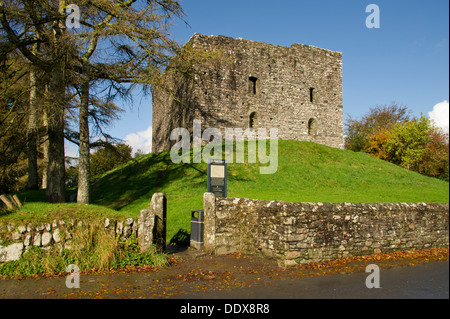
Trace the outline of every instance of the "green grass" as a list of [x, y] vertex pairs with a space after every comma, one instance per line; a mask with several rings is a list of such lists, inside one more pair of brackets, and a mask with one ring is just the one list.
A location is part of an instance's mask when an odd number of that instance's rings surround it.
[[[259, 173], [260, 164], [232, 163], [228, 165], [228, 197], [241, 197], [268, 200], [281, 200], [291, 202], [414, 202], [444, 203], [449, 201], [449, 183], [423, 176], [375, 158], [364, 153], [356, 153], [307, 142], [279, 141], [278, 171], [272, 175], [263, 175]], [[186, 241], [190, 228], [190, 211], [203, 208], [203, 195], [206, 191], [206, 178], [207, 164], [174, 164], [170, 158], [170, 152], [165, 152], [142, 156], [103, 175], [92, 187], [92, 205], [66, 204], [45, 204], [45, 191], [20, 192], [18, 196], [25, 206], [13, 212], [0, 212], [0, 222], [49, 222], [55, 219], [88, 219], [90, 225], [100, 227], [106, 217], [121, 219], [138, 216], [141, 209], [148, 207], [154, 192], [166, 193], [168, 197], [167, 236], [168, 241]], [[135, 242], [121, 243], [107, 238], [107, 232], [98, 232], [93, 228], [86, 233], [81, 232], [75, 236], [77, 247], [71, 251], [49, 252], [36, 247], [19, 261], [1, 264], [0, 275], [20, 276], [46, 272], [63, 272], [66, 264], [75, 262], [85, 269], [107, 269], [147, 264], [166, 265], [167, 261], [166, 255], [153, 252], [139, 253]], [[70, 190], [67, 197], [76, 190]]]
[[[58, 204], [50, 204], [42, 202], [45, 198], [45, 193], [41, 191], [35, 192], [24, 192], [19, 194], [20, 199], [25, 203], [23, 207], [17, 210], [0, 213], [0, 224], [4, 230], [7, 223], [12, 223], [24, 225], [30, 224], [35, 225], [46, 222], [50, 224], [53, 220], [78, 221], [82, 220], [86, 227], [76, 228], [71, 233], [70, 245], [71, 249], [61, 249], [56, 244], [48, 250], [41, 247], [33, 247], [18, 260], [0, 264], [0, 276], [26, 277], [31, 275], [65, 273], [65, 267], [70, 264], [76, 264], [83, 271], [98, 270], [102, 271], [121, 268], [152, 265], [158, 267], [164, 267], [168, 265], [167, 255], [159, 252], [152, 246], [146, 252], [141, 252], [136, 238], [132, 237], [126, 240], [118, 238], [112, 233], [104, 231], [104, 221], [106, 217], [118, 220], [123, 220], [129, 216], [121, 212], [98, 205], [81, 205], [72, 203]], [[37, 200], [31, 203], [30, 200]], [[1, 238], [0, 243], [4, 242]]]
[[18, 260], [4, 263], [0, 263], [0, 276], [17, 277], [27, 277], [32, 275], [47, 274], [64, 274], [66, 270], [67, 265], [76, 264], [81, 271], [106, 271], [114, 269], [141, 266], [146, 266], [165, 267], [169, 264], [167, 255], [159, 253], [153, 246], [145, 252], [140, 252], [136, 238], [131, 238], [127, 240], [118, 240], [114, 235], [103, 230], [103, 224], [98, 222], [90, 223], [87, 228], [79, 229], [72, 233], [71, 246], [71, 250], [65, 249], [60, 250], [56, 245], [47, 250], [40, 247], [32, 247]]
[[[449, 183], [423, 176], [375, 158], [364, 153], [356, 153], [307, 142], [289, 141], [279, 141], [278, 171], [272, 175], [259, 175], [260, 164], [234, 163], [228, 165], [228, 197], [242, 197], [266, 200], [280, 200], [294, 202], [449, 202]], [[190, 230], [190, 211], [203, 208], [203, 194], [206, 190], [206, 178], [207, 164], [173, 164], [169, 152], [144, 155], [106, 174], [93, 185], [92, 194], [95, 204], [105, 206], [136, 217], [141, 209], [147, 207], [154, 192], [162, 192], [168, 194], [168, 241], [180, 231]]]
[[[449, 202], [449, 183], [423, 176], [375, 158], [364, 153], [356, 153], [307, 142], [289, 141], [279, 141], [278, 171], [272, 175], [259, 175], [260, 164], [234, 163], [228, 165], [228, 197], [242, 197], [266, 200], [281, 200], [291, 202], [433, 202]], [[153, 193], [158, 192], [166, 193], [168, 197], [167, 239], [190, 231], [190, 211], [203, 208], [203, 194], [206, 190], [206, 163], [196, 164], [173, 164], [170, 158], [170, 152], [166, 152], [146, 155], [136, 159], [103, 175], [92, 187], [92, 197], [94, 205], [82, 206], [75, 204], [63, 204], [64, 208], [86, 214], [120, 214], [133, 217], [137, 217], [141, 209], [148, 207]], [[57, 212], [61, 207], [42, 203], [31, 203], [37, 200], [46, 198], [44, 193], [26, 192], [18, 196], [27, 204], [17, 214], [43, 216], [47, 214], [48, 207]]]
[[125, 216], [122, 212], [99, 205], [85, 205], [74, 203], [70, 203], [50, 204], [45, 202], [45, 191], [39, 190], [41, 191], [28, 191], [19, 193], [18, 195], [24, 206], [14, 211], [6, 211], [0, 212], [0, 222], [7, 219], [10, 222], [24, 223], [31, 222], [34, 224], [38, 223], [51, 222], [56, 219], [76, 220], [87, 219], [104, 219], [107, 217], [112, 219], [121, 220], [125, 219], [130, 216]]

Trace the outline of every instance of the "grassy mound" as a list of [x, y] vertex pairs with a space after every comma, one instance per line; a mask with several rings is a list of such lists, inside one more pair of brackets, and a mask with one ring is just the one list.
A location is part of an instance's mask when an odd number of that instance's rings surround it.
[[[207, 183], [207, 164], [174, 164], [170, 158], [170, 153], [166, 151], [139, 157], [105, 174], [92, 185], [92, 205], [64, 204], [45, 204], [45, 190], [25, 192], [18, 194], [25, 206], [13, 212], [7, 211], [0, 212], [0, 222], [47, 222], [59, 218], [87, 219], [94, 228], [85, 233], [76, 234], [75, 249], [68, 251], [45, 251], [41, 248], [33, 248], [21, 261], [6, 263], [0, 267], [0, 275], [26, 275], [49, 272], [64, 272], [64, 267], [69, 263], [78, 263], [83, 270], [93, 269], [108, 269], [150, 264], [159, 265], [167, 264], [167, 257], [156, 252], [138, 253], [137, 242], [122, 242], [113, 240], [97, 230], [106, 217], [121, 219], [138, 216], [141, 209], [147, 208], [154, 192], [164, 192], [168, 195], [167, 241], [188, 244], [190, 228], [190, 211], [202, 209]], [[289, 141], [278, 141], [278, 171], [271, 175], [260, 175], [261, 163], [248, 163], [248, 152], [244, 144], [245, 162], [228, 164], [228, 197], [235, 197], [294, 202], [442, 202], [449, 202], [449, 183], [432, 178], [429, 178], [375, 158], [365, 153], [356, 153], [307, 142]], [[68, 197], [75, 191], [68, 191]]]
[[[281, 200], [294, 202], [449, 202], [449, 183], [424, 176], [378, 159], [364, 153], [356, 153], [307, 142], [289, 141], [279, 141], [278, 171], [271, 175], [261, 175], [258, 168], [265, 165], [247, 163], [247, 152], [245, 156], [246, 162], [242, 164], [234, 163], [228, 165], [228, 197], [242, 197], [266, 200]], [[131, 216], [137, 216], [142, 208], [147, 208], [154, 192], [162, 192], [168, 194], [168, 241], [175, 236], [184, 234], [190, 230], [190, 210], [202, 209], [202, 197], [206, 189], [206, 178], [207, 164], [173, 164], [170, 158], [171, 153], [167, 152], [145, 155], [105, 174], [92, 187], [93, 204], [105, 206]]]

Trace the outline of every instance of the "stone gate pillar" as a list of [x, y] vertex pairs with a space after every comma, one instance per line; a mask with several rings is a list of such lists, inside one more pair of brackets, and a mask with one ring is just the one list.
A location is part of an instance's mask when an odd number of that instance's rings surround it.
[[156, 245], [158, 251], [165, 251], [166, 247], [166, 229], [167, 207], [167, 198], [166, 194], [159, 193], [155, 193], [152, 198], [149, 208], [141, 210], [138, 221], [139, 226], [138, 231], [138, 241], [140, 249], [142, 252], [148, 249], [152, 244]]
[[214, 193], [204, 193], [203, 199], [204, 219], [204, 249], [211, 254], [215, 254], [215, 244], [216, 222], [216, 216], [215, 218], [216, 211], [215, 202], [216, 198]]

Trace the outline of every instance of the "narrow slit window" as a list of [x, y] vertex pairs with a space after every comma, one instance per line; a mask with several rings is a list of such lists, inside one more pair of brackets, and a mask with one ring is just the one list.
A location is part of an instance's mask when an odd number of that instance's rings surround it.
[[256, 95], [257, 93], [257, 80], [259, 80], [255, 77], [251, 76], [250, 78], [249, 76], [249, 91], [251, 95]]
[[314, 89], [312, 86], [310, 89], [310, 102], [313, 103], [314, 101]]

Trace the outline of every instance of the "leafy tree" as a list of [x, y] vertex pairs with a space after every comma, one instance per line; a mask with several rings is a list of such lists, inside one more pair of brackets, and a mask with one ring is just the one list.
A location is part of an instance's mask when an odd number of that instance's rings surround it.
[[440, 178], [448, 181], [449, 161], [449, 149], [448, 134], [444, 134], [441, 130], [434, 126], [430, 120], [424, 116], [417, 118], [411, 118], [409, 110], [404, 106], [400, 107], [393, 103], [390, 107], [378, 106], [372, 109], [359, 120], [350, 118], [346, 126], [346, 148], [355, 151], [362, 151], [381, 159], [395, 164], [424, 175]]
[[[8, 193], [18, 190], [26, 185], [23, 181], [27, 174], [27, 165], [26, 148], [27, 144], [26, 135], [26, 110], [23, 103], [27, 101], [24, 95], [20, 95], [13, 96], [14, 89], [11, 93], [6, 95], [0, 94], [0, 193]], [[1, 83], [0, 88], [1, 91]]]
[[419, 172], [425, 175], [435, 177], [449, 182], [449, 135], [437, 129], [433, 129], [430, 133], [429, 140], [422, 160], [419, 164]]
[[368, 144], [363, 149], [365, 152], [383, 160], [389, 161], [389, 155], [386, 151], [385, 146], [387, 143], [390, 137], [389, 132], [391, 132], [387, 129], [381, 129], [377, 131], [369, 138]]
[[422, 115], [421, 117], [404, 123], [395, 125], [388, 134], [390, 134], [384, 146], [382, 147], [387, 154], [387, 159], [391, 162], [406, 168], [428, 176], [438, 177], [448, 180], [448, 165], [449, 161], [448, 140], [448, 135], [444, 134], [431, 123], [430, 119]]
[[27, 132], [28, 94], [29, 88], [27, 79], [28, 69], [26, 63], [18, 56], [14, 54], [6, 54], [4, 49], [5, 43], [3, 38], [0, 38], [0, 77], [0, 193], [7, 193], [18, 190], [26, 185], [27, 167], [27, 159], [26, 155], [27, 141]]
[[[67, 102], [66, 87], [68, 76], [70, 52], [77, 52], [74, 43], [67, 38], [65, 28], [65, 0], [41, 1], [26, 0], [22, 1], [6, 0], [0, 2], [0, 19], [2, 38], [6, 41], [2, 48], [4, 52], [16, 52], [29, 63], [35, 72], [40, 72], [47, 77], [49, 88], [47, 92], [45, 107], [48, 118], [47, 130], [48, 134], [48, 157], [47, 202], [65, 202], [65, 194], [64, 171], [65, 170], [64, 155], [64, 118], [65, 106]], [[34, 135], [34, 120], [30, 117], [29, 122], [30, 134]], [[31, 106], [37, 106], [31, 95]], [[33, 116], [35, 109], [30, 109], [29, 113]], [[36, 50], [36, 43], [41, 46], [40, 50]], [[30, 142], [32, 148], [34, 142]], [[34, 158], [29, 161], [34, 162]], [[35, 184], [34, 180], [31, 184]]]
[[66, 187], [68, 188], [72, 188], [77, 186], [78, 184], [78, 165], [76, 166], [66, 166], [65, 179]]
[[429, 141], [430, 131], [431, 128], [429, 119], [422, 116], [421, 117], [401, 124], [394, 125], [388, 134], [389, 136], [383, 148], [385, 149], [389, 161], [393, 163], [414, 171], [418, 171], [418, 165], [425, 152], [425, 148]]
[[133, 158], [137, 158], [146, 154], [140, 149], [139, 149], [134, 153]]
[[95, 178], [121, 165], [126, 163], [132, 159], [132, 148], [125, 144], [117, 144], [103, 143], [103, 145], [97, 148], [97, 149], [91, 156], [91, 161], [90, 165], [91, 171], [91, 176]]
[[400, 106], [394, 103], [389, 106], [383, 105], [379, 105], [371, 109], [367, 114], [363, 115], [361, 119], [355, 119], [349, 116], [346, 122], [345, 135], [345, 148], [357, 152], [364, 151], [370, 147], [370, 141], [371, 137], [381, 131], [389, 130], [394, 124], [406, 122], [410, 119], [410, 112], [406, 106]]
[[[131, 88], [126, 88], [122, 83], [143, 84], [151, 87], [155, 82], [154, 78], [168, 62], [170, 55], [178, 49], [177, 43], [170, 38], [167, 31], [173, 16], [180, 17], [184, 14], [177, 0], [165, 0], [161, 1], [151, 0], [145, 1], [129, 0], [125, 1], [117, 0], [93, 0], [88, 2], [84, 1], [75, 1], [80, 7], [80, 29], [72, 29], [72, 36], [79, 45], [77, 64], [80, 73], [79, 82], [80, 97], [79, 120], [79, 183], [77, 199], [79, 203], [89, 203], [90, 172], [89, 109], [91, 102], [91, 87], [94, 82], [99, 81], [110, 87], [106, 101], [110, 102], [114, 94], [127, 95]], [[102, 53], [95, 55], [98, 47], [102, 47]]]
[[[38, 134], [39, 127], [37, 114], [44, 114], [47, 135], [44, 156], [48, 164], [48, 169], [43, 176], [43, 182], [47, 187], [47, 201], [52, 202], [61, 202], [65, 201], [64, 164], [64, 137], [72, 138], [80, 147], [79, 202], [89, 203], [89, 195], [90, 131], [90, 122], [97, 126], [105, 120], [104, 114], [116, 114], [112, 101], [117, 96], [128, 96], [134, 85], [139, 84], [146, 90], [155, 86], [161, 72], [167, 65], [171, 55], [178, 50], [177, 42], [169, 37], [168, 29], [174, 17], [180, 17], [184, 15], [178, 0], [74, 0], [70, 3], [80, 7], [80, 28], [66, 28], [66, 0], [0, 0], [0, 33], [1, 45], [0, 58], [9, 54], [16, 54], [28, 63], [30, 88], [27, 113], [28, 117], [27, 141], [28, 149], [28, 188], [37, 188], [37, 145], [40, 140]], [[66, 129], [75, 94], [79, 95], [78, 112], [79, 134]], [[38, 77], [41, 82], [45, 82], [45, 93], [37, 84]], [[42, 101], [38, 101], [39, 92], [43, 97]], [[104, 98], [99, 96], [102, 91], [106, 93]], [[103, 112], [107, 107], [112, 107], [107, 112]], [[97, 84], [96, 92], [91, 92]], [[100, 112], [97, 106], [101, 105]]]

